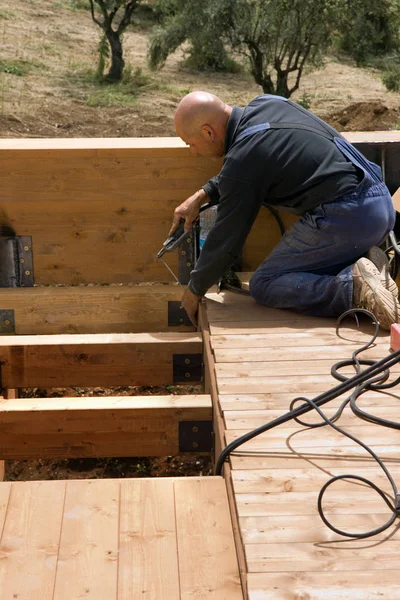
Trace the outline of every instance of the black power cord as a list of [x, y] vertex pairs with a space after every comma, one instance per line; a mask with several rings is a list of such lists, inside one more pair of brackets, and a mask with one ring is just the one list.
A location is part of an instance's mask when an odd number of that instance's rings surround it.
[[[370, 341], [353, 353], [351, 360], [338, 362], [332, 367], [331, 374], [342, 383], [313, 399], [302, 397], [295, 398], [291, 403], [289, 412], [234, 440], [222, 451], [217, 461], [215, 471], [217, 475], [221, 474], [224, 463], [230, 454], [240, 446], [257, 436], [286, 422], [293, 420], [306, 427], [313, 428], [328, 425], [361, 446], [374, 458], [385, 474], [392, 487], [394, 498], [392, 502], [388, 499], [387, 494], [372, 482], [366, 478], [351, 474], [336, 476], [326, 482], [319, 493], [317, 507], [322, 520], [331, 530], [342, 536], [361, 539], [373, 536], [388, 529], [400, 515], [400, 495], [397, 487], [390, 473], [382, 461], [375, 452], [360, 440], [339, 427], [335, 423], [341, 416], [345, 407], [349, 404], [352, 411], [361, 418], [367, 421], [391, 428], [400, 429], [400, 423], [391, 421], [377, 417], [362, 410], [357, 406], [357, 398], [369, 389], [377, 391], [394, 387], [400, 383], [400, 376], [394, 382], [386, 383], [390, 373], [389, 369], [400, 361], [400, 349], [378, 361], [360, 359], [356, 356], [373, 345], [379, 332], [379, 324], [372, 313], [363, 309], [351, 309], [343, 314], [337, 321], [337, 332], [343, 319], [351, 314], [357, 318], [357, 313], [365, 314], [372, 319], [375, 326], [375, 331]], [[363, 533], [351, 533], [340, 530], [332, 525], [325, 516], [323, 509], [322, 502], [325, 491], [335, 482], [342, 479], [360, 481], [375, 490], [382, 498], [393, 513], [386, 523], [376, 529]], [[354, 391], [346, 398], [332, 418], [326, 417], [319, 407], [350, 390]], [[306, 423], [298, 418], [312, 410], [316, 410], [323, 420], [319, 423], [313, 424]], [[348, 379], [339, 373], [340, 368], [353, 365], [356, 370], [356, 375]], [[302, 405], [296, 409], [294, 405], [301, 401]], [[361, 365], [368, 365], [364, 371], [361, 370]]]

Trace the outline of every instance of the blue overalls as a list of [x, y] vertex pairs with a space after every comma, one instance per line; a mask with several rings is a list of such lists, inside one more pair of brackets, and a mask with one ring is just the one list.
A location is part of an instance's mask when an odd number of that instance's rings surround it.
[[[355, 190], [332, 202], [322, 204], [307, 213], [287, 231], [272, 252], [256, 271], [250, 281], [250, 294], [260, 304], [271, 307], [293, 309], [304, 314], [327, 317], [338, 316], [352, 307], [353, 286], [352, 265], [374, 245], [379, 245], [395, 225], [395, 211], [389, 191], [382, 181], [380, 168], [368, 160], [355, 148], [343, 138], [337, 136], [332, 139], [342, 153], [356, 166], [364, 172], [364, 177]], [[241, 134], [249, 135], [263, 129], [280, 128], [280, 124], [265, 124]]]

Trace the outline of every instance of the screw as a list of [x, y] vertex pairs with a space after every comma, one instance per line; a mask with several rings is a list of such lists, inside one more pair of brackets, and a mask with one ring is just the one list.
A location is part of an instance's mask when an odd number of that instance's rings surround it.
[[25, 262], [24, 258], [21, 258], [20, 261], [20, 263], [24, 263]]
[[25, 273], [25, 275], [29, 276], [31, 273], [29, 270], [26, 270]]
[[191, 374], [187, 372], [185, 374], [185, 378], [189, 379], [191, 376]]
[[189, 237], [188, 239], [187, 237], [187, 242], [190, 244], [192, 241], [193, 240]]
[[189, 260], [186, 264], [187, 268], [188, 267], [192, 266], [192, 264]]
[[189, 365], [191, 361], [189, 360], [191, 359], [186, 358], [185, 360], [185, 364], [188, 365]]
[[8, 326], [9, 324], [10, 326], [10, 320], [6, 319], [4, 322], [4, 324]]
[[28, 246], [24, 246], [24, 250], [27, 251], [29, 250], [29, 247]]
[[186, 256], [186, 251], [184, 250], [182, 250], [181, 253], [183, 256]]
[[183, 323], [183, 318], [180, 318], [179, 322], [182, 323]]
[[193, 442], [192, 446], [193, 446], [194, 449], [197, 449], [199, 447], [199, 443], [197, 442]]
[[197, 426], [194, 426], [192, 429], [193, 432], [196, 433], [200, 430], [199, 429]]

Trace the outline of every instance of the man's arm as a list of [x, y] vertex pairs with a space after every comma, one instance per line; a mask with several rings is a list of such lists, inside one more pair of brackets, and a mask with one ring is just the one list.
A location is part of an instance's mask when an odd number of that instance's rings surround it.
[[218, 282], [226, 270], [238, 256], [256, 218], [263, 200], [251, 184], [247, 181], [225, 177], [221, 177], [219, 181], [220, 192], [221, 196], [216, 220], [206, 239], [198, 260], [193, 271], [188, 285], [190, 292], [197, 297], [203, 296], [211, 286]]
[[210, 201], [204, 189], [200, 189], [187, 199], [175, 209], [172, 225], [170, 230], [168, 236], [172, 235], [178, 227], [182, 219], [185, 221], [184, 230], [189, 232], [192, 228], [194, 223], [199, 216], [200, 207]]

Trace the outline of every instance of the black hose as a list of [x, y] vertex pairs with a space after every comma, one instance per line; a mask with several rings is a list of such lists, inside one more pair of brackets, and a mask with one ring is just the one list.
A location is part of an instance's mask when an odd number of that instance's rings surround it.
[[[215, 471], [217, 475], [221, 474], [224, 462], [232, 452], [242, 445], [255, 437], [288, 421], [293, 420], [307, 427], [312, 428], [328, 425], [361, 446], [374, 458], [385, 474], [392, 488], [394, 497], [393, 501], [388, 500], [387, 495], [371, 481], [356, 475], [342, 475], [331, 478], [322, 488], [318, 497], [318, 510], [322, 520], [330, 529], [342, 536], [361, 539], [373, 536], [384, 531], [391, 526], [400, 514], [400, 496], [396, 485], [388, 470], [375, 452], [364, 443], [335, 424], [348, 403], [355, 414], [366, 421], [396, 429], [400, 429], [400, 423], [394, 422], [371, 415], [358, 407], [355, 400], [367, 390], [374, 390], [378, 391], [396, 386], [400, 381], [400, 377], [390, 383], [385, 383], [389, 377], [389, 369], [400, 361], [400, 349], [377, 361], [358, 359], [357, 355], [371, 346], [376, 340], [379, 330], [379, 325], [372, 313], [363, 309], [351, 309], [338, 318], [337, 331], [344, 318], [351, 314], [355, 316], [359, 313], [365, 314], [372, 318], [375, 328], [374, 334], [369, 342], [354, 352], [351, 360], [338, 362], [332, 367], [331, 374], [342, 383], [313, 399], [301, 397], [295, 398], [290, 405], [290, 411], [278, 418], [263, 425], [231, 442], [221, 453], [217, 461]], [[335, 528], [324, 515], [322, 504], [323, 496], [327, 488], [339, 479], [362, 481], [376, 491], [385, 501], [392, 513], [388, 521], [383, 525], [371, 531], [363, 533], [350, 533]], [[320, 410], [320, 406], [353, 389], [352, 395], [343, 402], [334, 416], [330, 419]], [[310, 424], [301, 421], [299, 417], [315, 409], [322, 418], [322, 422]], [[341, 368], [352, 364], [358, 372], [353, 377], [347, 378], [338, 372]], [[300, 400], [303, 404], [295, 410], [294, 405]], [[368, 365], [365, 370], [361, 372], [361, 365]]]

